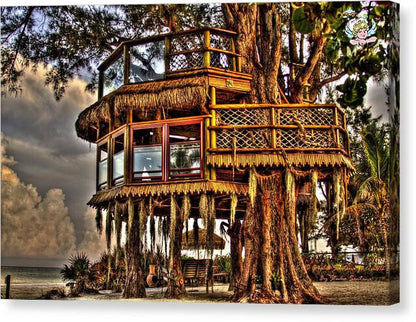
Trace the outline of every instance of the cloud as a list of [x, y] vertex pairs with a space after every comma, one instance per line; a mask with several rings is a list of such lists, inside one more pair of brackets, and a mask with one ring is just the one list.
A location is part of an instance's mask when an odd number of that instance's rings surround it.
[[2, 134], [1, 156], [2, 164], [1, 170], [2, 180], [1, 192], [2, 202], [1, 206], [2, 220], [2, 230], [1, 243], [2, 257], [34, 258], [65, 259], [75, 251], [83, 251], [95, 258], [103, 251], [105, 243], [98, 235], [95, 228], [94, 216], [91, 210], [83, 216], [83, 228], [78, 246], [73, 221], [69, 215], [68, 209], [65, 203], [65, 196], [62, 189], [54, 188], [49, 189], [43, 197], [38, 193], [37, 188], [32, 185], [22, 182], [15, 171], [10, 168], [15, 164], [14, 158], [7, 155], [6, 152], [11, 142]]

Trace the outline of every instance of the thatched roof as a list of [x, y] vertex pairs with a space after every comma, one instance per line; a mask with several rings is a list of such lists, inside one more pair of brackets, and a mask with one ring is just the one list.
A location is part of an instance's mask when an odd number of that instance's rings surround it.
[[[194, 231], [192, 230], [188, 231], [188, 239], [186, 239], [186, 233], [182, 233], [182, 249], [185, 250], [194, 250], [198, 248], [201, 249], [205, 249], [206, 247], [206, 242], [207, 230], [205, 229], [199, 229], [198, 232], [198, 242], [196, 245], [194, 238]], [[224, 249], [225, 247], [225, 240], [219, 236], [215, 234], [213, 234], [213, 249]]]
[[203, 181], [191, 182], [170, 182], [150, 183], [135, 185], [127, 185], [97, 192], [87, 204], [94, 207], [101, 207], [106, 205], [110, 201], [114, 201], [115, 199], [124, 200], [130, 196], [134, 197], [161, 196], [167, 196], [171, 194], [182, 194], [186, 193], [191, 194], [198, 194], [210, 192], [217, 194], [229, 194], [234, 193], [238, 195], [248, 195], [248, 185], [243, 183], [235, 183], [219, 181]]
[[252, 165], [259, 166], [284, 166], [288, 165], [306, 167], [304, 166], [315, 167], [328, 167], [335, 166], [346, 167], [350, 170], [355, 170], [349, 158], [341, 154], [321, 154], [313, 153], [315, 154], [301, 153], [288, 153], [284, 156], [281, 154], [237, 154], [235, 158], [232, 154], [207, 154], [207, 164], [219, 167], [244, 167]]
[[183, 110], [198, 109], [206, 114], [205, 107], [207, 103], [208, 95], [208, 86], [205, 77], [193, 77], [170, 80], [166, 80], [134, 84], [124, 85], [104, 97], [81, 112], [76, 122], [76, 129], [78, 136], [89, 141], [95, 141], [96, 139], [91, 131], [90, 126], [92, 125], [96, 126], [99, 121], [108, 123], [110, 106], [113, 107], [115, 117], [127, 112], [129, 108], [140, 111], [154, 111], [162, 107], [167, 110]]

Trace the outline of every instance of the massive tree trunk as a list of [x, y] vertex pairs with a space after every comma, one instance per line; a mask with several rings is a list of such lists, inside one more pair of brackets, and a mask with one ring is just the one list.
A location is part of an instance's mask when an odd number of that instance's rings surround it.
[[231, 261], [230, 283], [229, 288], [230, 291], [234, 290], [241, 276], [242, 264], [242, 249], [241, 228], [241, 224], [240, 220], [236, 220], [227, 231], [227, 232], [230, 237]]
[[[293, 178], [290, 186], [284, 185], [282, 171], [275, 169], [273, 173], [263, 173], [255, 176], [260, 188], [254, 203], [249, 202], [243, 224], [245, 255], [241, 276], [233, 296], [234, 301], [249, 301], [265, 303], [277, 302], [304, 303], [321, 303], [322, 299], [307, 274], [306, 269], [299, 251], [296, 233], [296, 196], [292, 196], [295, 192], [295, 182], [291, 172], [287, 172], [286, 178]], [[278, 4], [272, 3], [259, 5], [239, 4], [222, 4], [227, 27], [236, 31], [238, 35], [236, 46], [238, 53], [242, 55], [243, 72], [249, 73], [253, 75], [250, 103], [281, 103], [278, 85], [278, 75], [282, 49], [281, 20], [278, 10]], [[279, 288], [280, 294], [273, 291], [271, 281], [273, 277], [280, 278]], [[256, 290], [256, 277], [259, 273], [263, 285], [260, 289]]]
[[146, 296], [144, 275], [141, 264], [142, 253], [141, 248], [142, 248], [140, 232], [140, 225], [138, 216], [134, 211], [134, 206], [130, 196], [128, 204], [127, 238], [126, 251], [126, 280], [123, 295], [126, 298], [142, 298]]
[[170, 240], [169, 261], [169, 268], [168, 266], [169, 276], [168, 285], [167, 287], [166, 296], [170, 298], [178, 298], [186, 293], [182, 271], [180, 258], [181, 254], [182, 238], [183, 223], [176, 200], [175, 196], [171, 195], [171, 200], [170, 223], [170, 229], [169, 236]]

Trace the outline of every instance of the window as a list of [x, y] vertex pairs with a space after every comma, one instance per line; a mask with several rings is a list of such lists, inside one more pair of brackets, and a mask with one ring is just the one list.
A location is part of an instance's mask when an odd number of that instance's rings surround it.
[[107, 184], [107, 179], [108, 157], [108, 145], [109, 144], [105, 143], [98, 146], [98, 155], [97, 184], [98, 190], [100, 190], [106, 188]]
[[154, 180], [162, 180], [162, 135], [163, 129], [161, 125], [160, 127], [134, 129], [132, 137], [133, 157], [133, 180], [149, 181]]
[[190, 124], [169, 126], [169, 179], [193, 176], [199, 176], [201, 172], [201, 146], [200, 142], [201, 134], [201, 128], [200, 123], [196, 123]]
[[133, 181], [163, 181], [181, 179], [192, 177], [202, 177], [201, 164], [201, 120], [186, 121], [188, 122], [174, 123], [168, 122], [154, 126], [135, 126], [132, 130], [132, 177]]
[[124, 84], [124, 75], [123, 70], [124, 72], [123, 62], [123, 58], [121, 54], [104, 72], [103, 83], [103, 94], [104, 96], [113, 91], [117, 89]]
[[130, 47], [130, 64], [129, 83], [135, 83], [158, 80], [159, 79], [163, 79], [165, 76], [165, 67], [164, 52], [165, 50], [164, 41], [158, 41], [134, 46]]
[[113, 177], [112, 175], [113, 180], [113, 184], [117, 185], [123, 183], [124, 179], [124, 132], [112, 138], [113, 144]]

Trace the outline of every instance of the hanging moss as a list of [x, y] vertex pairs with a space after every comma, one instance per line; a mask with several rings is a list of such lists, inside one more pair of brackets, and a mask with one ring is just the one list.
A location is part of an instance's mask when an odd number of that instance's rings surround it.
[[317, 189], [318, 177], [318, 173], [316, 169], [315, 169], [311, 172], [310, 176], [311, 180], [311, 191], [307, 212], [308, 227], [311, 229], [317, 221], [317, 195], [316, 197]]
[[106, 238], [107, 250], [110, 251], [111, 249], [111, 243], [112, 227], [111, 208], [111, 203], [109, 203], [106, 216]]
[[116, 240], [115, 259], [115, 267], [118, 267], [119, 261], [119, 253], [121, 246], [121, 234], [122, 222], [121, 218], [119, 202], [117, 200], [115, 203], [114, 214], [114, 218], [115, 234]]
[[236, 211], [238, 200], [237, 195], [234, 193], [232, 193], [230, 197], [231, 198], [230, 213], [230, 228], [234, 223], [235, 221]]
[[134, 213], [134, 205], [133, 200], [131, 196], [129, 196], [128, 201], [128, 220], [126, 228], [127, 234], [127, 239], [129, 239], [130, 234], [133, 223]]
[[150, 223], [149, 221], [150, 226], [149, 231], [150, 229], [150, 239], [151, 251], [153, 254], [153, 251], [155, 247], [156, 234], [155, 229], [155, 219], [154, 214], [153, 199], [151, 196], [149, 199], [148, 211], [150, 218]]
[[97, 232], [98, 232], [100, 236], [102, 234], [103, 226], [103, 219], [101, 207], [96, 210], [96, 218], [95, 216]]
[[255, 199], [257, 194], [257, 181], [255, 169], [254, 167], [251, 167], [249, 173], [249, 195], [251, 206], [254, 206]]
[[181, 216], [182, 220], [185, 224], [185, 232], [186, 242], [188, 242], [188, 222], [191, 211], [191, 203], [190, 196], [187, 194], [185, 194], [183, 199], [181, 211]]
[[341, 174], [340, 169], [336, 168], [333, 173], [333, 192], [334, 196], [333, 207], [334, 212], [336, 215], [336, 238], [338, 241], [339, 237], [339, 230], [341, 218], [341, 188], [342, 190], [341, 183]]
[[208, 199], [206, 194], [204, 193], [202, 193], [200, 197], [199, 208], [199, 212], [202, 219], [203, 225], [206, 229], [207, 228], [208, 216]]
[[140, 240], [143, 244], [143, 251], [145, 251], [146, 247], [146, 236], [147, 216], [147, 212], [145, 199], [142, 199], [139, 204], [139, 238]]
[[206, 241], [206, 246], [208, 254], [208, 256], [213, 257], [214, 243], [215, 219], [216, 219], [215, 204], [215, 197], [213, 196], [209, 196], [208, 199], [208, 214], [206, 230], [207, 230]]
[[[170, 242], [169, 257], [171, 261], [173, 260], [174, 248], [174, 242], [176, 225], [177, 209], [177, 203], [174, 195], [172, 194], [170, 200], [171, 198], [170, 211], [170, 219], [169, 234]], [[172, 265], [169, 266], [172, 267]]]

